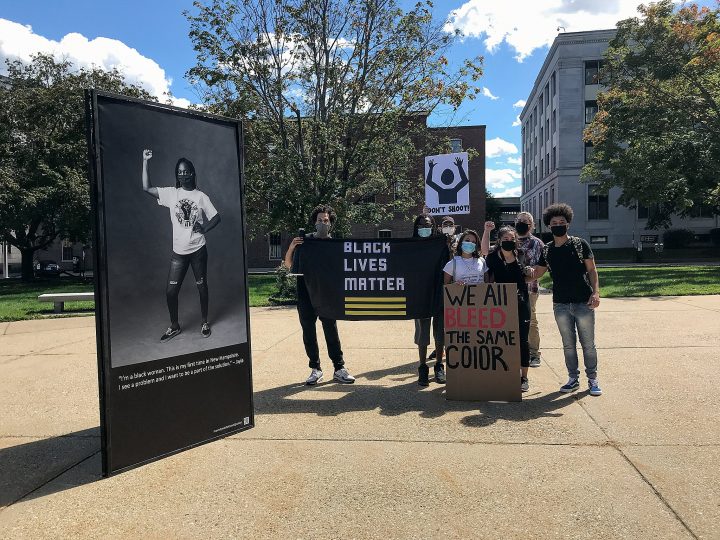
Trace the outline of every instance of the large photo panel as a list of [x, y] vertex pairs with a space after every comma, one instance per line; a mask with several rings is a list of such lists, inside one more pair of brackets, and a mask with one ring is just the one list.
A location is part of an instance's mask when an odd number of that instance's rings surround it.
[[115, 472], [252, 426], [251, 374], [242, 182], [242, 125], [236, 121], [108, 94], [91, 92], [88, 96], [90, 159], [94, 194], [97, 270], [96, 287], [104, 459], [106, 473]]

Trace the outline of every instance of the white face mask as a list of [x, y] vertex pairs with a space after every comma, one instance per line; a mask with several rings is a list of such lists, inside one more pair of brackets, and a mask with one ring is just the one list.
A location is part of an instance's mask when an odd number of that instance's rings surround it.
[[442, 232], [445, 234], [449, 235], [454, 234], [455, 230], [455, 227], [453, 226], [445, 226], [442, 228]]

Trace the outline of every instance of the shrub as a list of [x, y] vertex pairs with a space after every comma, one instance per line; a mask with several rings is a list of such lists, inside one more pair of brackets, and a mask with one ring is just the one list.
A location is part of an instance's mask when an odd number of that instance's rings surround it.
[[277, 304], [287, 304], [297, 302], [296, 276], [291, 275], [289, 269], [283, 265], [281, 265], [275, 270], [276, 284], [276, 291], [270, 298], [270, 302]]
[[687, 229], [672, 229], [664, 232], [663, 239], [664, 247], [668, 249], [678, 249], [688, 247], [694, 240], [694, 233]]
[[720, 228], [715, 228], [710, 230], [710, 235], [712, 243], [716, 246], [720, 246]]

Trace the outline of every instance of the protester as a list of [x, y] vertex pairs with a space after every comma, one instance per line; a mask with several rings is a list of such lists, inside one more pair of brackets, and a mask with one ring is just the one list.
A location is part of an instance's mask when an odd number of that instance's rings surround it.
[[[487, 256], [486, 261], [493, 280], [497, 283], [513, 283], [517, 285], [518, 298], [519, 341], [521, 356], [521, 392], [529, 391], [528, 369], [530, 365], [530, 353], [528, 339], [530, 323], [530, 307], [527, 280], [533, 273], [532, 267], [526, 265], [526, 254], [523, 249], [519, 247], [519, 240], [515, 229], [510, 226], [504, 226], [498, 232], [498, 240], [496, 245]], [[490, 232], [486, 227], [484, 234], [489, 236]]]
[[[334, 365], [334, 380], [341, 383], [348, 384], [354, 383], [355, 379], [345, 367], [336, 321], [319, 316], [312, 305], [306, 285], [302, 276], [297, 277], [297, 294], [298, 298], [297, 309], [303, 333], [303, 340], [311, 371], [309, 376], [306, 380], [306, 385], [314, 385], [323, 379], [323, 372], [321, 368], [316, 328], [316, 320], [320, 318], [324, 332], [328, 353]], [[332, 207], [325, 205], [319, 205], [312, 211], [310, 222], [317, 232], [305, 235], [306, 238], [313, 238], [326, 239], [331, 238], [330, 232], [336, 221], [337, 217]], [[298, 236], [292, 240], [283, 262], [287, 268], [291, 268], [295, 251], [304, 243], [304, 238]]]
[[[482, 243], [476, 231], [468, 229], [463, 232], [459, 238], [455, 255], [443, 268], [445, 284], [455, 283], [470, 284], [476, 284], [483, 283], [487, 267], [485, 260], [481, 255], [486, 256], [489, 250], [489, 235], [484, 234]], [[488, 220], [485, 224], [485, 230], [494, 228], [494, 223]]]
[[[515, 228], [517, 232], [518, 240], [518, 246], [525, 252], [525, 264], [528, 266], [535, 266], [539, 260], [543, 250], [544, 244], [541, 240], [532, 234], [534, 227], [534, 220], [532, 215], [528, 212], [520, 212], [517, 216], [515, 222]], [[531, 310], [529, 337], [530, 367], [539, 367], [541, 362], [540, 343], [540, 337], [536, 309], [537, 302], [539, 294], [539, 286], [537, 278], [528, 283], [530, 311]]]
[[[449, 253], [453, 255], [457, 248], [457, 242], [460, 235], [456, 233], [456, 225], [453, 217], [448, 215], [441, 218], [440, 230], [442, 234], [446, 235], [448, 242]], [[428, 357], [428, 361], [436, 358], [436, 351], [433, 350]]]
[[568, 236], [568, 229], [573, 217], [573, 210], [568, 204], [560, 203], [547, 207], [543, 214], [543, 223], [551, 229], [553, 236], [553, 242], [546, 244], [540, 259], [534, 269], [536, 278], [541, 277], [548, 269], [553, 281], [553, 306], [555, 318], [562, 338], [565, 361], [569, 377], [568, 382], [560, 387], [560, 392], [567, 393], [579, 389], [579, 376], [576, 331], [582, 348], [586, 374], [588, 378], [589, 393], [595, 397], [602, 394], [597, 378], [597, 354], [594, 340], [595, 320], [595, 309], [599, 306], [600, 300], [598, 275], [591, 248], [585, 240], [578, 237]]
[[[442, 304], [438, 298], [437, 304], [440, 311], [431, 318], [415, 319], [415, 328], [414, 341], [418, 348], [419, 359], [418, 374], [418, 385], [423, 386], [429, 386], [429, 370], [426, 357], [428, 347], [430, 343], [430, 330], [432, 330], [436, 361], [434, 367], [435, 381], [440, 384], [445, 384], [446, 378], [443, 361], [444, 345], [444, 332], [442, 308]], [[413, 227], [413, 238], [426, 238], [440, 234], [431, 215], [423, 213], [416, 217]]]

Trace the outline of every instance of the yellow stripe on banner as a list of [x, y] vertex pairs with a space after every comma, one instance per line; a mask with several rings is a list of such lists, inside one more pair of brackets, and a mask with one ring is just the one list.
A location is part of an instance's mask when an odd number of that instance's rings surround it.
[[345, 315], [353, 315], [357, 316], [372, 315], [406, 315], [406, 311], [380, 311], [358, 310], [350, 310], [346, 309]]
[[402, 302], [403, 304], [406, 300], [406, 297], [345, 297], [345, 303], [356, 302], [370, 302], [377, 303], [375, 302], [383, 303]]
[[367, 309], [405, 309], [407, 305], [403, 304], [368, 304], [346, 303], [345, 306], [346, 309], [358, 309], [362, 308]]

